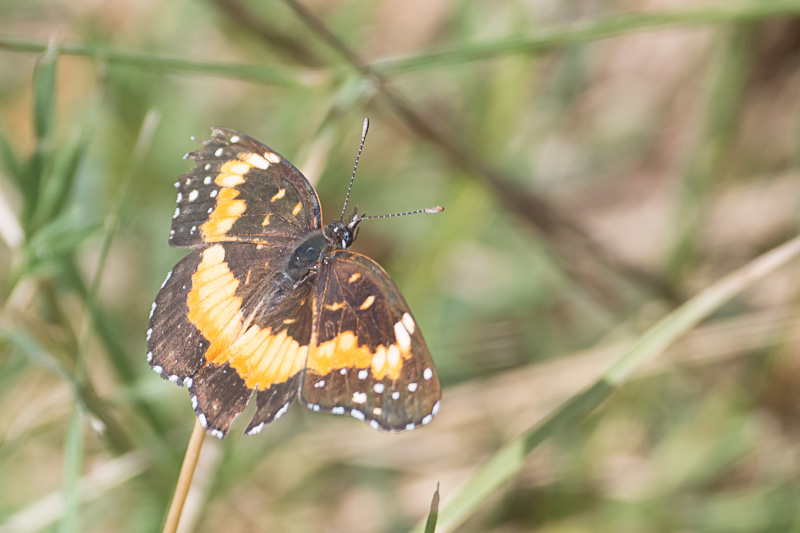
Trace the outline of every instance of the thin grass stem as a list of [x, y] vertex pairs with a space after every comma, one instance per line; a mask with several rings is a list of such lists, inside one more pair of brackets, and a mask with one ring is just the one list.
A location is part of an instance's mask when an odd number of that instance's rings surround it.
[[167, 516], [163, 530], [163, 533], [175, 533], [178, 527], [185, 502], [189, 491], [205, 437], [205, 430], [196, 418], [195, 423], [187, 448], [173, 497]]

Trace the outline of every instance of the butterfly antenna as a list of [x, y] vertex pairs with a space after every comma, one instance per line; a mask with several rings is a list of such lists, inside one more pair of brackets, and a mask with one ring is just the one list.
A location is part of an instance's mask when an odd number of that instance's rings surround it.
[[429, 208], [416, 210], [407, 212], [396, 213], [392, 214], [376, 215], [369, 216], [363, 215], [359, 219], [374, 219], [396, 217], [416, 214], [425, 213], [438, 213], [443, 211], [445, 207], [439, 206]]
[[360, 146], [358, 150], [353, 171], [351, 177], [343, 207], [342, 212], [340, 217], [340, 221], [343, 220], [348, 202], [358, 165], [365, 141], [369, 126], [369, 119], [365, 118], [363, 123], [361, 141]]

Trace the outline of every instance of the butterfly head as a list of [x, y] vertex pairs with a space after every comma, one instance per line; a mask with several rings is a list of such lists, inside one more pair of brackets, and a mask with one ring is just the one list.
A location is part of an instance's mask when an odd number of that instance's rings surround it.
[[359, 216], [356, 208], [350, 218], [347, 222], [336, 220], [329, 223], [324, 232], [327, 239], [337, 248], [345, 249], [352, 245], [356, 238], [360, 222], [364, 219], [363, 215]]

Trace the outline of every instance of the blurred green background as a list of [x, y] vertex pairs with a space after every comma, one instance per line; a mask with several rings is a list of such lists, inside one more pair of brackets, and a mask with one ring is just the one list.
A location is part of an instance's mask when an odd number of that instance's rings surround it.
[[[166, 272], [186, 252], [167, 247], [176, 177], [191, 166], [180, 158], [217, 125], [237, 129], [261, 140], [296, 164], [318, 188], [326, 220], [339, 214], [365, 115], [372, 124], [351, 200], [372, 215], [444, 204], [444, 214], [366, 222], [354, 248], [380, 262], [402, 290], [421, 325], [444, 384], [443, 410], [429, 427], [400, 435], [381, 434], [352, 419], [319, 415], [297, 407], [256, 437], [242, 438], [244, 415], [224, 442], [207, 439], [184, 517], [186, 531], [294, 531], [402, 532], [425, 519], [437, 481], [441, 483], [442, 531], [513, 533], [527, 531], [800, 531], [800, 290], [796, 262], [753, 285], [638, 370], [605, 402], [601, 396], [577, 417], [556, 409], [600, 377], [647, 328], [724, 275], [796, 235], [800, 218], [800, 1], [694, 2], [688, 0], [548, 1], [347, 0], [34, 1], [0, 3], [0, 531], [152, 532], [160, 528], [194, 419], [186, 391], [156, 377], [145, 361], [145, 332], [150, 305]], [[504, 475], [497, 451], [544, 420], [547, 439], [527, 449]]]

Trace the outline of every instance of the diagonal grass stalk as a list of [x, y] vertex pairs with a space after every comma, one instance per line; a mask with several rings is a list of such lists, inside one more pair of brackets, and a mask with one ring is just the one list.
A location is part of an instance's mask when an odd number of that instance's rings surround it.
[[[113, 64], [207, 76], [225, 77], [284, 87], [314, 86], [326, 83], [328, 78], [323, 71], [308, 69], [295, 69], [271, 65], [254, 65], [219, 62], [197, 61], [181, 58], [139, 53], [132, 53], [108, 49], [101, 45], [85, 44], [60, 44], [59, 53], [66, 55], [88, 57]], [[25, 53], [41, 53], [47, 50], [47, 45], [41, 42], [10, 36], [0, 36], [0, 49]]]
[[[532, 34], [495, 40], [412, 56], [378, 60], [367, 65], [377, 73], [388, 76], [518, 54], [529, 54], [641, 32], [668, 28], [695, 27], [736, 22], [756, 21], [800, 14], [800, 4], [792, 0], [780, 0], [771, 2], [738, 2], [734, 4], [714, 5], [662, 12], [615, 15], [584, 22], [562, 25], [540, 30]], [[226, 77], [279, 86], [317, 86], [328, 82], [331, 74], [323, 69], [295, 69], [284, 67], [199, 61], [183, 58], [117, 51], [90, 44], [61, 44], [60, 54], [90, 57], [116, 64], [210, 76]], [[46, 43], [10, 36], [0, 36], [0, 49], [25, 53], [42, 53], [48, 48]]]
[[[530, 428], [502, 448], [480, 468], [473, 475], [452, 499], [440, 510], [439, 517], [440, 532], [452, 531], [477, 510], [481, 503], [519, 472], [528, 456], [545, 440], [561, 428], [579, 421], [596, 408], [623, 384], [635, 369], [663, 352], [669, 345], [739, 293], [800, 255], [800, 236], [795, 238], [769, 251], [708, 287], [666, 316], [644, 333], [635, 344], [619, 357], [594, 384], [570, 399], [539, 424]], [[418, 533], [424, 532], [424, 524], [420, 523], [411, 531]]]
[[800, 5], [795, 1], [782, 0], [770, 2], [742, 2], [696, 7], [683, 10], [615, 15], [578, 23], [572, 23], [539, 30], [532, 34], [466, 45], [462, 44], [457, 48], [412, 56], [374, 61], [371, 66], [375, 71], [388, 76], [431, 69], [512, 55], [538, 53], [582, 43], [586, 43], [639, 32], [670, 28], [697, 27], [736, 22], [754, 21], [800, 14]]

